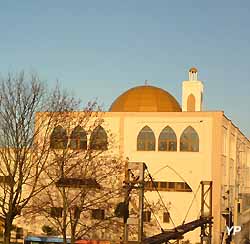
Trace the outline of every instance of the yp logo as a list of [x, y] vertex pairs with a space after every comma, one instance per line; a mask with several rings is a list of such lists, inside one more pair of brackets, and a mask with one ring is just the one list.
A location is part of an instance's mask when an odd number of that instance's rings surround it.
[[241, 226], [230, 226], [232, 227], [226, 226], [227, 234], [230, 235], [232, 233], [234, 235], [239, 232], [241, 231]]

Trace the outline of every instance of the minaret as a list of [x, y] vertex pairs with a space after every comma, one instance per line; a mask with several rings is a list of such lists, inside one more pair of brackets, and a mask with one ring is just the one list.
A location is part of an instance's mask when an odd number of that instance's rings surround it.
[[203, 89], [203, 82], [198, 80], [198, 70], [194, 67], [192, 67], [189, 71], [189, 80], [187, 81], [183, 81], [182, 86], [182, 111], [194, 112], [195, 111], [202, 111]]

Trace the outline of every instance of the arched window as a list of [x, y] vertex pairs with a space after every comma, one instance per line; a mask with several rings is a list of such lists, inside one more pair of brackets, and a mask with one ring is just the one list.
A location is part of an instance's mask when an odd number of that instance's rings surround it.
[[154, 151], [155, 149], [155, 136], [151, 128], [147, 126], [146, 126], [142, 128], [137, 137], [137, 150], [140, 151]]
[[183, 131], [183, 132], [180, 139], [180, 151], [184, 151], [197, 152], [199, 151], [199, 137], [197, 133], [193, 127], [189, 126]]
[[177, 151], [177, 140], [176, 135], [174, 131], [171, 127], [167, 126], [161, 132], [159, 136], [158, 145], [158, 150], [161, 151]]
[[188, 96], [187, 103], [187, 111], [190, 112], [194, 112], [195, 110], [195, 98], [193, 94], [191, 94]]
[[50, 148], [55, 149], [65, 149], [67, 147], [68, 139], [66, 131], [62, 126], [58, 126], [54, 128], [52, 134], [51, 132], [50, 141]]
[[75, 127], [70, 136], [70, 148], [75, 150], [82, 149], [87, 149], [87, 135], [85, 131], [81, 126], [76, 126], [78, 127]]
[[107, 150], [108, 142], [107, 134], [103, 127], [101, 126], [97, 126], [94, 130], [91, 135], [90, 142], [90, 149], [99, 150]]

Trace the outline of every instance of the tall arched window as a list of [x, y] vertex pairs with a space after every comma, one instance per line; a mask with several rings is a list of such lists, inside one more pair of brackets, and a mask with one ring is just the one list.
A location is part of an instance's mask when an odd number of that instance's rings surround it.
[[81, 126], [76, 126], [78, 127], [75, 127], [70, 136], [70, 148], [75, 150], [82, 149], [87, 149], [87, 135], [85, 131]]
[[176, 135], [174, 131], [171, 127], [167, 126], [161, 132], [159, 136], [158, 145], [158, 150], [161, 151], [176, 151], [177, 149], [177, 139]]
[[55, 149], [65, 149], [67, 147], [68, 139], [66, 130], [61, 126], [58, 126], [54, 128], [52, 134], [51, 132], [50, 141], [50, 148]]
[[90, 149], [99, 150], [107, 150], [108, 142], [107, 134], [103, 127], [101, 126], [97, 126], [94, 130], [91, 135], [90, 142]]
[[137, 150], [140, 151], [154, 151], [155, 149], [155, 137], [154, 133], [150, 127], [146, 126], [142, 128], [137, 137]]
[[195, 110], [195, 98], [193, 94], [191, 94], [188, 96], [187, 103], [187, 111], [192, 112], [196, 111]]
[[199, 137], [197, 133], [193, 127], [189, 126], [183, 131], [183, 132], [180, 139], [180, 151], [184, 151], [197, 152], [199, 151]]

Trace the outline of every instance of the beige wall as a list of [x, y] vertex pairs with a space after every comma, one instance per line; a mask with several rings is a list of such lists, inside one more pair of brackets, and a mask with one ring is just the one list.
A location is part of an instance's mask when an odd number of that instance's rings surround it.
[[[194, 193], [202, 180], [213, 181], [213, 214], [214, 218], [213, 231], [213, 244], [219, 244], [221, 232], [225, 230], [225, 222], [221, 214], [228, 202], [223, 200], [226, 191], [230, 189], [230, 206], [235, 212], [236, 200], [238, 201], [238, 193], [249, 192], [250, 186], [250, 181], [246, 180], [249, 175], [250, 159], [250, 143], [233, 123], [225, 117], [222, 112], [159, 112], [155, 113], [149, 112], [142, 112], [138, 113], [132, 112], [123, 113], [117, 112], [108, 112], [102, 115], [104, 120], [102, 126], [112, 134], [112, 147], [109, 148], [115, 153], [121, 153], [124, 157], [128, 157], [130, 162], [145, 162], [153, 178], [158, 181], [186, 181], [194, 192], [161, 192], [162, 197], [166, 205], [169, 207], [170, 213], [175, 225], [181, 224], [194, 197]], [[180, 152], [179, 146], [181, 133], [189, 126], [192, 126], [197, 132], [199, 136], [199, 152]], [[177, 138], [177, 152], [163, 152], [157, 150], [159, 133], [167, 126], [169, 126], [175, 131]], [[140, 131], [145, 125], [149, 126], [154, 132], [156, 139], [156, 151], [137, 151], [137, 136]], [[191, 221], [198, 218], [200, 214], [200, 192], [199, 192], [187, 217], [186, 222]], [[189, 239], [194, 243], [199, 242], [200, 228], [185, 235], [185, 239]], [[146, 192], [145, 195], [150, 202], [157, 202], [159, 198], [156, 192]], [[241, 170], [241, 186], [237, 192], [235, 186], [237, 176], [236, 174], [238, 165]], [[172, 224], [164, 224], [162, 217], [163, 212], [159, 210], [158, 220], [165, 229], [173, 228]], [[79, 113], [74, 113], [73, 120], [77, 120]], [[237, 211], [235, 214], [235, 224], [239, 217]], [[73, 128], [68, 128], [68, 135]], [[161, 232], [157, 228], [155, 234]], [[237, 140], [240, 147], [237, 149]]]
[[[250, 192], [250, 185], [249, 178], [250, 180], [249, 154], [250, 142], [234, 124], [225, 116], [223, 116], [222, 121], [222, 149], [221, 156], [222, 173], [221, 190], [222, 188], [221, 196], [226, 199], [221, 198], [221, 211], [222, 211], [229, 207], [233, 214], [233, 219], [234, 225], [240, 225], [244, 229], [244, 224], [250, 221], [250, 215], [245, 213], [250, 206], [245, 206], [245, 195]], [[245, 235], [246, 231], [242, 229], [242, 233], [241, 233], [234, 237], [239, 241], [243, 234]], [[225, 227], [225, 220], [222, 219], [221, 224], [222, 232]], [[238, 204], [240, 204], [240, 211], [238, 211]], [[248, 221], [246, 220], [248, 217]], [[248, 232], [249, 235], [249, 229]]]
[[[142, 112], [138, 113], [107, 113], [106, 116], [119, 117], [122, 115], [120, 124], [123, 126], [120, 128], [121, 140], [120, 144], [123, 148], [124, 156], [129, 158], [131, 162], [136, 161], [145, 162], [154, 179], [158, 181], [186, 181], [194, 192], [161, 192], [162, 197], [169, 206], [172, 219], [176, 225], [180, 225], [183, 221], [187, 213], [189, 207], [194, 197], [194, 193], [199, 186], [201, 180], [212, 180], [212, 161], [213, 157], [212, 152], [213, 139], [214, 113], [196, 112], [166, 113], [147, 113]], [[192, 126], [197, 132], [199, 136], [200, 144], [199, 152], [180, 152], [179, 146], [180, 142], [180, 136], [187, 126]], [[166, 126], [170, 126], [175, 131], [177, 138], [177, 152], [163, 152], [157, 150], [158, 140], [159, 134]], [[152, 129], [156, 138], [156, 151], [137, 151], [137, 136], [141, 129], [147, 125]], [[186, 219], [186, 222], [194, 220], [198, 218], [200, 214], [200, 193], [198, 193], [191, 209]], [[199, 228], [195, 231], [191, 232], [184, 237], [190, 240], [194, 243], [199, 241]], [[146, 198], [153, 202], [157, 202], [159, 198], [156, 192], [146, 192]], [[164, 228], [173, 228], [173, 224], [163, 224], [162, 212], [159, 212], [158, 219]], [[174, 172], [175, 170], [179, 175]], [[158, 233], [160, 232], [158, 227]]]
[[[230, 201], [234, 212], [236, 209], [236, 203], [238, 198], [235, 186], [236, 181], [237, 141], [240, 140], [241, 148], [245, 152], [240, 152], [241, 182], [241, 191], [245, 191], [250, 188], [247, 179], [249, 172], [250, 150], [249, 142], [239, 130], [224, 116], [223, 112], [195, 112], [167, 113], [150, 113], [146, 112], [134, 113], [107, 113], [106, 117], [120, 117], [120, 145], [124, 154], [131, 162], [135, 161], [145, 162], [154, 179], [158, 181], [181, 181], [185, 180], [195, 192], [201, 180], [213, 180], [213, 214], [214, 218], [213, 231], [213, 244], [220, 244], [220, 237], [225, 228], [225, 221], [221, 215], [227, 205], [227, 201], [222, 198], [227, 190], [231, 189]], [[176, 225], [181, 224], [194, 195], [193, 193], [185, 192], [161, 192], [163, 199], [170, 204], [170, 213]], [[191, 125], [196, 130], [199, 135], [200, 143], [200, 148], [199, 152], [180, 152], [179, 147], [181, 134], [186, 127]], [[157, 144], [159, 135], [161, 131], [165, 126], [169, 126], [175, 131], [177, 138], [177, 152], [162, 152], [157, 150]], [[137, 143], [136, 139], [139, 132], [145, 125], [149, 126], [155, 134], [156, 140], [156, 151], [136, 151]], [[186, 220], [189, 221], [194, 220], [199, 216], [200, 202], [200, 192]], [[199, 230], [186, 234], [185, 238], [195, 241], [199, 241]], [[155, 192], [147, 192], [146, 197], [153, 201], [157, 201], [158, 197]], [[166, 224], [162, 223], [162, 216], [159, 214], [158, 219], [164, 228], [172, 228], [172, 224]], [[235, 222], [236, 224], [239, 216], [235, 212]], [[171, 168], [178, 172], [179, 176], [171, 170]]]

